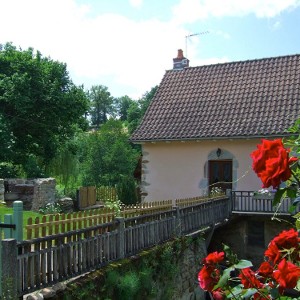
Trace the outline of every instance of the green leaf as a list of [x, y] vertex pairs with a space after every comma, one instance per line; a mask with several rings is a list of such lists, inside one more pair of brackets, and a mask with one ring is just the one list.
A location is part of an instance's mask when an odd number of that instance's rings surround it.
[[275, 206], [280, 203], [280, 201], [283, 195], [286, 191], [286, 188], [282, 188], [284, 189], [278, 189], [275, 194], [272, 205]]
[[287, 190], [287, 196], [292, 199], [295, 199], [297, 195], [297, 189], [296, 189], [293, 187], [288, 187]]
[[243, 293], [243, 299], [245, 299], [249, 298], [253, 295], [257, 293], [257, 290], [253, 288], [249, 288], [245, 290], [244, 289], [245, 293]]
[[230, 272], [234, 270], [234, 268], [232, 267], [230, 267], [224, 270], [222, 275], [219, 280], [217, 285], [213, 288], [215, 289], [226, 286], [228, 281], [230, 277]]
[[238, 263], [233, 266], [234, 268], [238, 269], [242, 269], [246, 268], [251, 267], [253, 266], [251, 261], [245, 260], [240, 260]]
[[243, 292], [243, 285], [240, 284], [231, 289], [227, 296], [227, 298], [232, 299], [230, 298], [238, 299], [239, 299], [239, 297], [237, 298], [237, 296], [241, 295]]

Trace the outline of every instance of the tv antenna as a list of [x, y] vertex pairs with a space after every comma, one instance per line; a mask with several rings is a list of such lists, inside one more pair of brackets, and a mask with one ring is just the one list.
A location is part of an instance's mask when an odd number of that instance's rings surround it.
[[185, 54], [187, 58], [187, 42], [188, 38], [195, 36], [197, 36], [207, 34], [210, 32], [208, 31], [203, 31], [205, 32], [196, 33], [187, 35], [186, 37], [185, 35]]

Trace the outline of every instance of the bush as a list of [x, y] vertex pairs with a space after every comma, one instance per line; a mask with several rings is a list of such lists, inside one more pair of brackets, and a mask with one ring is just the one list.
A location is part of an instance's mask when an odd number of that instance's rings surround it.
[[0, 178], [15, 178], [19, 177], [20, 173], [19, 168], [10, 163], [6, 162], [2, 162], [1, 164], [0, 162]]
[[133, 204], [137, 203], [138, 201], [137, 193], [136, 188], [136, 184], [134, 179], [130, 177], [121, 177], [121, 179], [119, 183], [118, 183], [116, 187], [117, 191], [117, 195], [119, 200], [126, 205]]

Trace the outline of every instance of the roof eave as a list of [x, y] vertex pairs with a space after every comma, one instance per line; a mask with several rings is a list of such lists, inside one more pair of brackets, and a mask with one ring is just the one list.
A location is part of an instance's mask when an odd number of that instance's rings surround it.
[[264, 135], [234, 136], [217, 136], [207, 137], [187, 138], [169, 138], [149, 139], [131, 139], [130, 142], [137, 144], [147, 143], [166, 142], [171, 142], [192, 141], [197, 141], [218, 140], [231, 140], [246, 139], [271, 138], [280, 138], [290, 136], [294, 134], [290, 133], [285, 133], [283, 134], [274, 134]]

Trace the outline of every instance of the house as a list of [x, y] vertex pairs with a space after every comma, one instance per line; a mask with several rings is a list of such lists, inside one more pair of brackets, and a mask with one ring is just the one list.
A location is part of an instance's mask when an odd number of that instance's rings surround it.
[[193, 197], [205, 194], [214, 186], [219, 186], [224, 189], [228, 188], [240, 191], [253, 191], [261, 188], [261, 183], [251, 168], [252, 162], [250, 155], [262, 138], [271, 139], [288, 136], [286, 129], [290, 127], [300, 115], [300, 54], [194, 67], [189, 67], [189, 61], [183, 56], [183, 52], [179, 49], [177, 57], [173, 59], [174, 65], [173, 70], [167, 70], [149, 107], [140, 125], [130, 138], [132, 142], [141, 144], [143, 153], [141, 187], [143, 200], [147, 201]]

